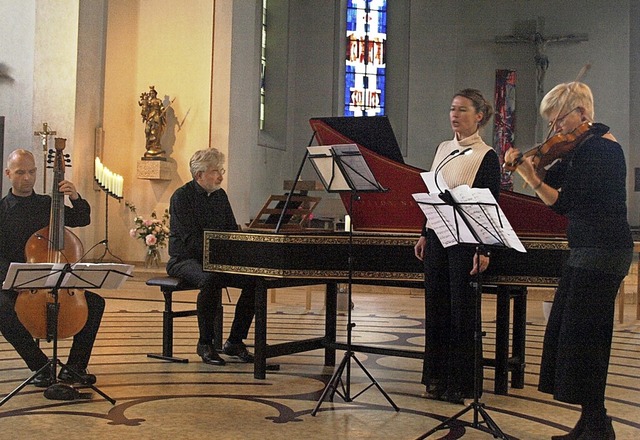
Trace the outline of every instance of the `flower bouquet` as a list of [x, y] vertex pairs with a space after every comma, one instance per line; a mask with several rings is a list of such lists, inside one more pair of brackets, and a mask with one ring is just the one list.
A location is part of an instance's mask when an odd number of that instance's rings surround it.
[[165, 209], [161, 219], [157, 215], [153, 210], [149, 219], [145, 219], [138, 215], [135, 206], [129, 202], [124, 203], [135, 215], [134, 220], [134, 227], [128, 232], [132, 238], [143, 240], [146, 246], [147, 250], [145, 258], [145, 267], [149, 267], [154, 266], [159, 267], [160, 261], [160, 255], [159, 248], [167, 246], [170, 231], [169, 226], [169, 214], [168, 209]]

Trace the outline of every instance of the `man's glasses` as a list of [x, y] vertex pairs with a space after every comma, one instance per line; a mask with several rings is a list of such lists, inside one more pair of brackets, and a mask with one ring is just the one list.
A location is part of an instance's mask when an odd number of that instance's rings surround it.
[[224, 175], [226, 172], [227, 171], [223, 168], [220, 168], [213, 171], [217, 171], [220, 175]]

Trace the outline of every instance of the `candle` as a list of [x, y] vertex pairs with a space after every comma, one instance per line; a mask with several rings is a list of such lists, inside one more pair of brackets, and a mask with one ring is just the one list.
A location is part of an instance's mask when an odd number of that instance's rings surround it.
[[100, 162], [99, 158], [96, 158], [96, 178], [98, 182], [98, 183], [102, 184], [103, 178], [103, 173], [104, 167], [102, 163]]
[[344, 222], [345, 220], [345, 231], [349, 232], [350, 230], [351, 232], [351, 219], [349, 215], [345, 215]]

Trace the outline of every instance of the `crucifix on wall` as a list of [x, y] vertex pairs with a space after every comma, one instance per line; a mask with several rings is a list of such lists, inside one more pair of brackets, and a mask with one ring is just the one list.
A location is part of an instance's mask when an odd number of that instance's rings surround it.
[[[495, 36], [495, 43], [500, 44], [519, 44], [523, 43], [532, 45], [535, 51], [534, 58], [536, 73], [536, 108], [539, 108], [540, 103], [545, 92], [544, 87], [544, 79], [550, 64], [549, 59], [546, 53], [547, 46], [558, 44], [568, 44], [588, 41], [588, 36], [585, 34], [578, 34], [556, 35], [545, 36], [543, 32], [544, 24], [544, 17], [538, 17], [535, 21], [531, 20], [516, 25], [516, 30], [514, 35], [500, 36]], [[536, 124], [536, 135], [538, 131], [539, 120]]]
[[47, 194], [47, 172], [48, 144], [49, 136], [56, 135], [57, 132], [49, 129], [49, 126], [47, 122], [43, 122], [43, 126], [41, 131], [34, 131], [34, 136], [38, 136], [41, 138], [43, 155], [43, 193]]

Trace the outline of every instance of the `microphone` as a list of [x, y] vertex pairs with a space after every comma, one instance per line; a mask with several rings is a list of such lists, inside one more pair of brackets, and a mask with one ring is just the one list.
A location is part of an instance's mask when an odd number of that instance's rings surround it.
[[444, 158], [438, 165], [435, 170], [434, 177], [436, 186], [440, 193], [444, 193], [441, 189], [438, 184], [438, 174], [444, 167], [446, 165], [454, 159], [458, 157], [466, 155], [472, 152], [472, 148], [469, 147], [461, 151], [459, 149], [455, 149]]
[[107, 245], [108, 241], [107, 239], [103, 239], [95, 244], [81, 256], [81, 258], [77, 260], [74, 264], [76, 264], [82, 262], [87, 255], [94, 249], [98, 246], [101, 245]]

